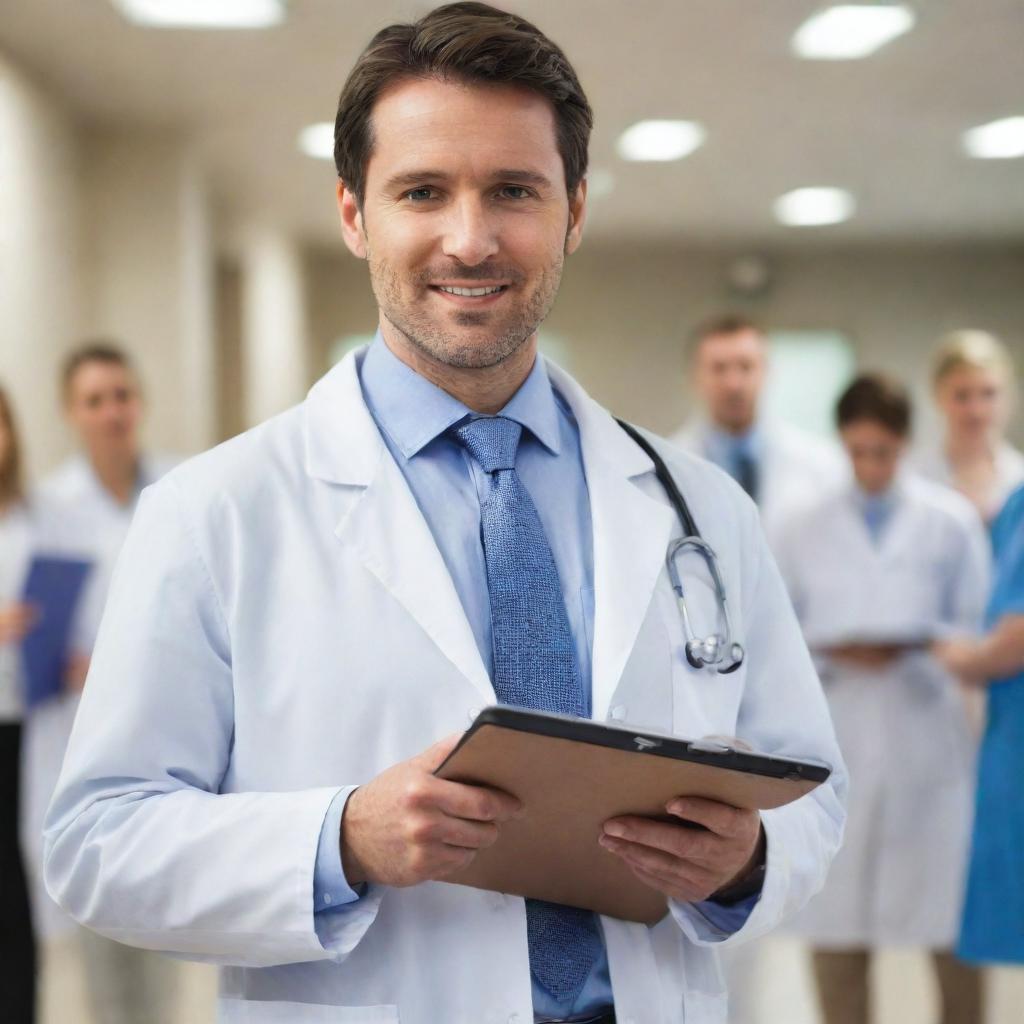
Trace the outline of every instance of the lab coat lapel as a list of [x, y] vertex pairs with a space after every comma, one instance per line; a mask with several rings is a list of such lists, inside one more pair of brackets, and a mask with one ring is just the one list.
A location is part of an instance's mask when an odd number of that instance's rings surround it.
[[663, 568], [674, 519], [671, 507], [645, 493], [639, 485], [641, 479], [654, 473], [650, 458], [625, 434], [608, 412], [593, 401], [567, 374], [548, 363], [550, 379], [571, 407], [579, 428], [593, 527], [595, 610], [593, 637], [592, 710], [594, 720], [604, 720], [650, 606], [654, 589]]
[[[354, 353], [312, 389], [307, 404], [307, 469], [314, 477], [359, 488], [334, 529], [337, 539], [355, 551], [365, 566], [404, 608], [465, 678], [490, 702], [497, 701], [474, 636], [451, 577], [427, 523], [400, 469], [384, 444], [361, 395]], [[401, 643], [398, 637], [377, 638], [381, 643]]]

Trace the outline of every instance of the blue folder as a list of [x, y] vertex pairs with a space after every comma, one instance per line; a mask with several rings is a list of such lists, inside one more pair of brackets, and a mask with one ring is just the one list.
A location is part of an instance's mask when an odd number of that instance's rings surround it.
[[26, 704], [30, 709], [61, 693], [68, 659], [71, 631], [75, 611], [92, 564], [86, 561], [60, 557], [36, 556], [31, 563], [23, 590], [23, 601], [39, 610], [39, 620], [22, 641], [22, 653]]

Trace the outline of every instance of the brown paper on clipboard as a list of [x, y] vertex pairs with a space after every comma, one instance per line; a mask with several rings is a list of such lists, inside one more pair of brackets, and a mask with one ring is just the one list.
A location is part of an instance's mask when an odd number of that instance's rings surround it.
[[598, 844], [605, 820], [625, 813], [666, 819], [666, 804], [677, 796], [700, 796], [748, 809], [770, 809], [790, 803], [817, 787], [814, 781], [770, 778], [647, 753], [629, 751], [485, 724], [446, 762], [437, 775], [453, 781], [491, 786], [513, 794], [525, 803], [525, 817], [503, 824], [496, 845], [481, 851], [467, 868], [445, 880], [458, 884], [579, 907], [624, 920], [654, 925], [668, 912], [667, 897], [641, 883], [621, 861]]

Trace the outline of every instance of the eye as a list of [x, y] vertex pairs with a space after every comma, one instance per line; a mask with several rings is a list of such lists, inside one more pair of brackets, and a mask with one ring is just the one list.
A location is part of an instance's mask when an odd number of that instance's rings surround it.
[[435, 197], [433, 188], [428, 186], [422, 186], [409, 190], [403, 194], [403, 198], [407, 199], [414, 203], [420, 203], [426, 201]]
[[516, 200], [528, 198], [532, 195], [531, 190], [523, 186], [515, 185], [505, 185], [501, 187], [499, 194], [503, 198]]

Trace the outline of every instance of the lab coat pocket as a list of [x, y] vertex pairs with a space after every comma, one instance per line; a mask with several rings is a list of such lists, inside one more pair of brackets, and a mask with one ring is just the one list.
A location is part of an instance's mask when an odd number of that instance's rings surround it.
[[218, 1024], [314, 1024], [400, 1024], [397, 1005], [355, 1006], [342, 1006], [285, 1001], [265, 1001], [234, 999], [222, 999], [219, 1004]]

